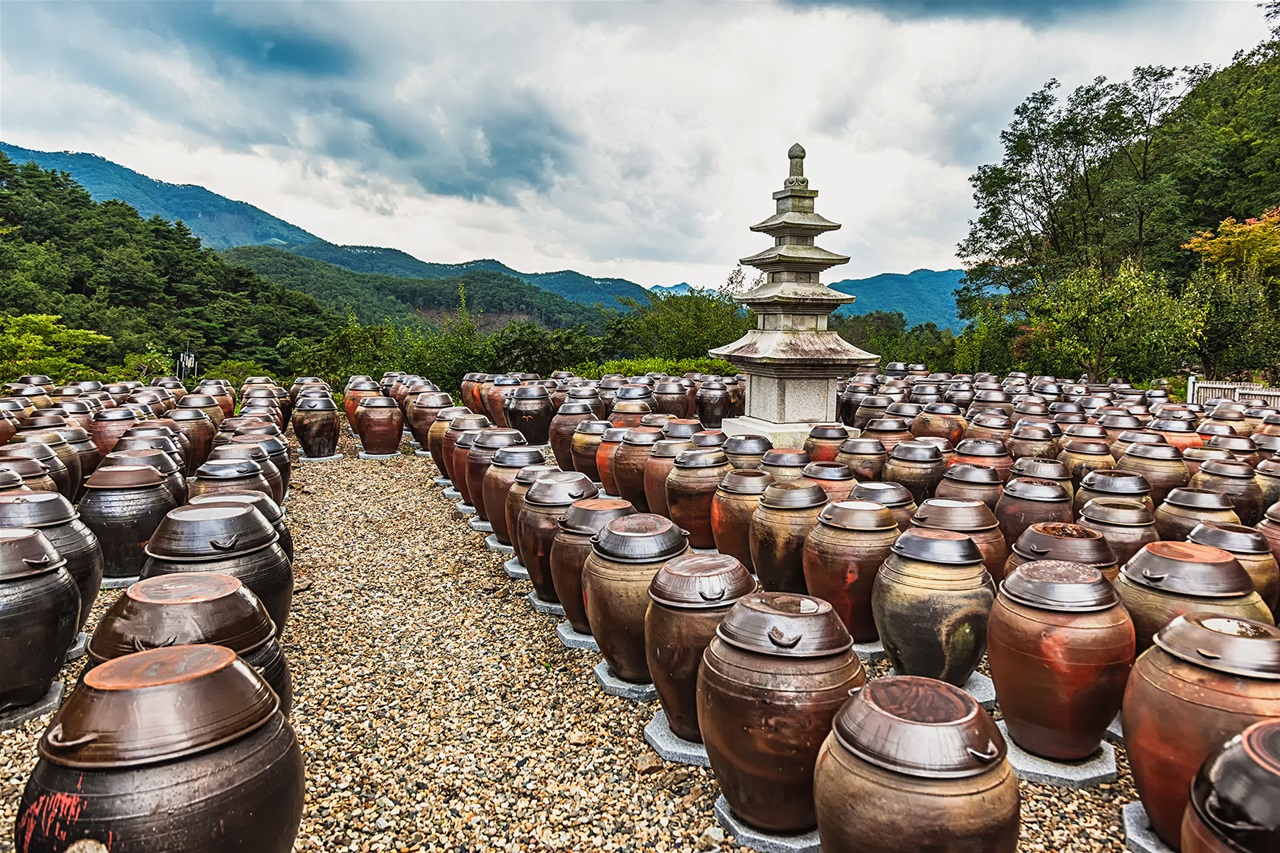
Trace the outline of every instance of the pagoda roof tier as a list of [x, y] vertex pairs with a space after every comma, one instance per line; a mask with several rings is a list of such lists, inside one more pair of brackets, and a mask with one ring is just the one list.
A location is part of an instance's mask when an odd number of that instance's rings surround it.
[[783, 270], [791, 270], [807, 272], [818, 272], [850, 261], [850, 257], [831, 252], [816, 246], [800, 244], [774, 245], [765, 251], [739, 260], [742, 264], [752, 266], [767, 272]]
[[846, 374], [849, 368], [878, 363], [879, 357], [848, 343], [836, 331], [788, 331], [753, 329], [734, 343], [709, 351], [710, 356], [724, 359], [752, 374], [784, 376], [838, 376]]
[[831, 221], [819, 214], [811, 212], [785, 211], [776, 214], [758, 224], [751, 226], [750, 230], [765, 233], [771, 236], [815, 236], [819, 234], [840, 229], [841, 225]]
[[818, 283], [785, 280], [767, 282], [738, 297], [737, 301], [758, 310], [768, 310], [768, 306], [775, 305], [791, 313], [802, 314], [826, 314], [840, 305], [853, 302], [856, 297], [838, 292]]

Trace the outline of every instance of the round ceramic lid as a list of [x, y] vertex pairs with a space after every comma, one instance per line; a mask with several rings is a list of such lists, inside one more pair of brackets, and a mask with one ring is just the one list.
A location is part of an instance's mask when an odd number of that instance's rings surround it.
[[510, 446], [523, 445], [527, 443], [524, 435], [516, 429], [494, 428], [489, 428], [481, 431], [474, 441], [474, 447], [491, 450]]
[[1046, 441], [1054, 438], [1054, 434], [1052, 430], [1045, 425], [1033, 423], [1020, 422], [1011, 432], [1011, 438], [1015, 439], [1031, 441]]
[[611, 428], [611, 422], [604, 420], [591, 420], [581, 422], [575, 426], [575, 432], [587, 435], [599, 435], [603, 436], [606, 431]]
[[1144, 545], [1121, 569], [1126, 578], [1135, 583], [1147, 587], [1185, 595], [1210, 598], [1242, 596], [1255, 591], [1254, 582], [1233, 555], [1219, 548], [1188, 542], [1158, 541]]
[[12, 527], [35, 528], [54, 526], [75, 520], [78, 515], [71, 503], [59, 493], [40, 491], [17, 491], [0, 495], [0, 527]]
[[828, 481], [840, 481], [853, 479], [853, 473], [849, 466], [843, 463], [835, 462], [812, 462], [804, 467], [802, 473], [805, 478]]
[[575, 501], [558, 520], [559, 528], [568, 533], [592, 536], [599, 532], [607, 523], [615, 519], [636, 513], [636, 509], [629, 501], [618, 499], [605, 499], [596, 497]]
[[1270, 552], [1267, 537], [1253, 528], [1238, 524], [1205, 522], [1197, 525], [1186, 538], [1188, 542], [1215, 547], [1236, 554], [1266, 554]]
[[774, 483], [767, 486], [760, 501], [762, 506], [778, 509], [805, 509], [823, 505], [827, 502], [828, 497], [826, 492], [819, 484], [794, 480]]
[[467, 407], [459, 406], [452, 406], [441, 409], [437, 412], [434, 419], [436, 421], [442, 421], [452, 425], [453, 420], [464, 415], [472, 414]]
[[561, 470], [557, 465], [539, 464], [524, 466], [516, 475], [514, 483], [521, 484], [531, 485], [538, 479], [550, 473], [560, 472]]
[[808, 435], [816, 439], [837, 440], [846, 440], [849, 436], [847, 428], [840, 424], [820, 424], [813, 427]]
[[950, 466], [944, 473], [944, 479], [960, 482], [981, 485], [998, 485], [1003, 482], [999, 472], [990, 466], [980, 465], [972, 463], [960, 463]]
[[668, 559], [686, 551], [688, 534], [663, 516], [649, 513], [637, 513], [612, 520], [592, 538], [593, 549], [611, 560], [626, 562], [654, 562]]
[[713, 468], [730, 465], [727, 455], [720, 448], [692, 448], [683, 450], [676, 456], [675, 467], [680, 468]]
[[255, 508], [272, 526], [283, 519], [285, 511], [268, 495], [258, 490], [223, 490], [219, 492], [193, 496], [189, 499], [188, 506], [223, 505], [246, 505]]
[[773, 449], [772, 442], [766, 436], [753, 434], [746, 434], [727, 438], [722, 447], [726, 453], [749, 455], [759, 455]]
[[752, 592], [741, 597], [717, 628], [717, 634], [721, 640], [740, 649], [770, 656], [800, 658], [823, 657], [843, 653], [852, 647], [852, 638], [828, 602], [805, 595], [777, 592]]
[[1165, 499], [1164, 503], [1187, 508], [1214, 510], [1234, 510], [1234, 504], [1228, 495], [1219, 492], [1192, 488], [1176, 488], [1171, 490]]
[[[458, 412], [449, 422], [449, 431], [460, 432], [473, 429], [482, 429], [490, 427], [491, 423], [487, 416], [466, 412]], [[451, 410], [447, 409], [438, 414], [437, 419], [446, 412]]]
[[692, 442], [686, 439], [661, 439], [653, 444], [650, 454], [650, 458], [664, 458], [675, 459], [683, 452], [694, 448]]
[[143, 550], [150, 556], [169, 561], [184, 561], [199, 562], [241, 555], [266, 547], [278, 541], [279, 535], [262, 513], [252, 506], [240, 504], [205, 504], [182, 506], [167, 513]]
[[802, 449], [790, 448], [771, 448], [764, 453], [762, 464], [777, 467], [798, 467], [802, 468], [810, 462], [809, 454]]
[[703, 426], [698, 420], [690, 419], [669, 418], [661, 427], [665, 438], [670, 439], [691, 439], [693, 435], [703, 430]]
[[690, 439], [696, 448], [704, 448], [721, 447], [727, 439], [727, 435], [721, 430], [703, 430], [693, 434]]
[[180, 471], [179, 465], [169, 453], [161, 449], [131, 449], [114, 451], [105, 455], [102, 459], [99, 467], [114, 467], [135, 465], [147, 465], [154, 468], [164, 475], [174, 474]]
[[294, 407], [295, 412], [300, 411], [336, 411], [337, 407], [335, 402], [331, 397], [300, 397]]
[[1236, 460], [1212, 459], [1203, 462], [1200, 468], [1200, 472], [1236, 479], [1252, 479], [1254, 475], [1252, 467], [1244, 462]]
[[851, 498], [855, 500], [869, 501], [881, 504], [887, 507], [901, 507], [915, 502], [909, 490], [901, 484], [894, 482], [868, 481], [857, 483], [851, 493]]
[[576, 501], [596, 497], [599, 493], [588, 475], [577, 472], [556, 471], [547, 473], [535, 479], [525, 497], [526, 502], [536, 505], [551, 506], [568, 506]]
[[830, 503], [819, 513], [819, 522], [833, 528], [855, 531], [872, 531], [896, 529], [897, 523], [891, 511], [882, 504], [869, 501], [850, 500]]
[[630, 429], [626, 427], [612, 427], [606, 429], [602, 436], [602, 442], [609, 443], [621, 443]]
[[1115, 469], [1098, 469], [1087, 472], [1082, 479], [1081, 486], [1095, 492], [1120, 495], [1147, 494], [1152, 490], [1149, 483], [1141, 474], [1131, 471]]
[[909, 425], [906, 420], [899, 418], [883, 418], [870, 420], [864, 428], [864, 433], [869, 432], [874, 432], [896, 433], [909, 431]]
[[[160, 486], [164, 483], [164, 477], [157, 469], [149, 465], [120, 465], [99, 467], [85, 482], [85, 487], [91, 489], [130, 489]], [[261, 470], [257, 463], [245, 462], [240, 464], [250, 464]]]
[[965, 439], [960, 442], [956, 449], [958, 454], [969, 456], [988, 457], [1002, 457], [1010, 455], [1003, 441], [988, 439]]
[[1061, 483], [1051, 480], [1023, 477], [1012, 479], [1005, 485], [1004, 496], [1027, 500], [1049, 502], [1068, 502], [1072, 499]]
[[843, 441], [839, 448], [839, 453], [882, 456], [886, 454], [886, 450], [880, 440], [872, 438], [853, 438]]
[[1155, 634], [1153, 639], [1156, 646], [1175, 657], [1209, 669], [1240, 676], [1280, 681], [1280, 628], [1258, 621], [1205, 612], [1180, 615]]
[[765, 471], [752, 469], [741, 469], [732, 471], [725, 475], [719, 487], [723, 491], [736, 494], [757, 495], [762, 495], [768, 486], [774, 483], [772, 475]]
[[9, 580], [45, 574], [66, 565], [66, 560], [62, 558], [43, 533], [35, 529], [0, 527], [0, 580]]
[[1136, 499], [1124, 498], [1095, 498], [1085, 503], [1080, 512], [1081, 518], [1100, 523], [1133, 526], [1148, 526], [1154, 523], [1154, 516], [1146, 504]]
[[118, 408], [104, 409], [94, 414], [93, 420], [101, 422], [112, 421], [137, 420], [137, 414], [131, 409], [123, 407], [116, 407]]
[[1086, 439], [1073, 439], [1066, 442], [1064, 450], [1076, 454], [1083, 455], [1110, 456], [1110, 448], [1105, 442]]
[[640, 426], [628, 429], [623, 438], [623, 443], [632, 445], [651, 446], [664, 439], [660, 428], [647, 426]]
[[1021, 604], [1039, 609], [1063, 612], [1087, 612], [1110, 609], [1121, 600], [1112, 585], [1096, 568], [1076, 562], [1043, 560], [1025, 563], [1015, 568], [1000, 584], [1001, 593]]
[[1165, 443], [1130, 443], [1123, 455], [1135, 458], [1165, 461], [1178, 461], [1182, 459], [1182, 454], [1177, 446]]
[[[897, 444], [890, 453], [890, 458], [897, 460], [929, 463], [942, 461], [942, 451], [937, 445], [920, 441], [907, 441]], [[962, 446], [968, 442], [961, 442]]]
[[947, 565], [965, 565], [983, 562], [982, 554], [975, 541], [964, 533], [946, 530], [920, 528], [905, 530], [891, 547], [892, 553], [908, 558], [922, 561]]
[[519, 444], [500, 447], [494, 454], [492, 464], [499, 467], [522, 468], [528, 466], [537, 465], [543, 461], [544, 457], [540, 449]]
[[756, 590], [756, 582], [740, 561], [730, 555], [720, 554], [696, 554], [690, 553], [673, 558], [665, 563], [654, 576], [649, 588], [649, 597], [659, 604], [681, 609], [708, 609], [729, 607], [744, 595]]
[[1109, 437], [1106, 429], [1099, 425], [1092, 425], [1084, 423], [1073, 423], [1066, 428], [1065, 434], [1073, 438], [1098, 439], [1105, 440]]
[[961, 532], [989, 530], [998, 526], [998, 522], [990, 508], [983, 501], [933, 498], [922, 503], [911, 518], [918, 527], [953, 530]]

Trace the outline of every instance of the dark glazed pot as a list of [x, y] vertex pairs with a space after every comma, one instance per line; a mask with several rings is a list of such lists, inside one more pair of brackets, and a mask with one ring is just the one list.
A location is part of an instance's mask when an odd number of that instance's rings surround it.
[[523, 467], [517, 472], [514, 481], [507, 491], [505, 510], [507, 533], [511, 540], [510, 544], [514, 551], [516, 560], [523, 565], [520, 548], [519, 517], [525, 506], [525, 495], [536, 480], [548, 474], [560, 472], [556, 465], [534, 464]]
[[716, 545], [712, 522], [713, 505], [721, 483], [732, 470], [725, 453], [716, 449], [693, 449], [683, 451], [676, 457], [674, 467], [666, 479], [664, 487], [668, 515], [676, 525], [688, 532], [691, 547], [697, 549], [713, 549]]
[[676, 418], [686, 418], [689, 414], [689, 406], [688, 395], [684, 386], [677, 382], [661, 382], [655, 384], [653, 392], [656, 411], [669, 414]]
[[[1153, 513], [1156, 505], [1152, 498], [1152, 489], [1145, 476], [1139, 472], [1117, 468], [1092, 471], [1085, 475], [1073, 498], [1073, 509], [1078, 515], [1088, 501], [1096, 499], [1128, 499], [1144, 505]], [[1162, 502], [1167, 491], [1159, 497]]]
[[[219, 463], [236, 462], [244, 462], [256, 465], [267, 485], [272, 499], [281, 504], [285, 501], [286, 482], [282, 472], [271, 460], [263, 447], [255, 445], [227, 444], [214, 449], [210, 456], [210, 461], [201, 468], [206, 469]], [[206, 494], [208, 481], [206, 476], [201, 492]], [[179, 506], [185, 501], [179, 500]]]
[[811, 462], [834, 462], [841, 446], [849, 437], [848, 431], [842, 424], [820, 424], [812, 428], [803, 445], [803, 450], [809, 454]]
[[953, 851], [957, 853], [1015, 853], [1018, 845], [1020, 799], [1017, 779], [1007, 759], [1005, 740], [987, 712], [965, 691], [932, 679], [901, 676], [879, 679], [856, 691], [838, 714], [818, 756], [814, 784], [819, 837], [824, 853], [918, 853], [922, 851]]
[[1247, 463], [1236, 460], [1215, 460], [1205, 461], [1190, 482], [1192, 488], [1216, 492], [1229, 498], [1242, 524], [1253, 526], [1260, 522], [1264, 508], [1261, 490], [1255, 481], [1253, 469]]
[[674, 469], [677, 456], [685, 451], [694, 449], [692, 442], [686, 439], [664, 439], [655, 443], [644, 463], [643, 478], [646, 501], [650, 512], [668, 517], [671, 517], [667, 501], [666, 483], [668, 476]]
[[126, 578], [139, 576], [145, 559], [144, 548], [167, 513], [176, 508], [177, 504], [158, 471], [149, 466], [116, 466], [97, 470], [86, 483], [88, 491], [78, 507], [81, 519], [97, 538], [103, 553], [103, 574], [105, 578]]
[[302, 456], [309, 458], [326, 458], [334, 455], [337, 451], [339, 436], [339, 417], [336, 404], [331, 398], [301, 398], [295, 406], [292, 418], [292, 425], [295, 436], [298, 440]]
[[1077, 563], [1045, 560], [1027, 563], [1014, 569], [1002, 583], [988, 623], [988, 659], [997, 697], [1012, 739], [1024, 750], [1057, 761], [1081, 761], [1096, 753], [1108, 726], [1120, 709], [1127, 679], [1135, 657], [1134, 625], [1113, 587], [1097, 570]]
[[1072, 477], [1074, 487], [1078, 489], [1084, 476], [1092, 470], [1115, 468], [1110, 446], [1103, 441], [1084, 439], [1073, 439], [1067, 441], [1057, 459], [1067, 465]]
[[979, 500], [993, 510], [1003, 492], [1003, 481], [999, 472], [989, 466], [969, 464], [957, 464], [947, 468], [935, 489], [934, 494], [936, 498], [959, 500]]
[[733, 406], [730, 393], [724, 382], [704, 381], [696, 393], [696, 417], [708, 429], [721, 429], [723, 419], [732, 416]]
[[620, 497], [629, 501], [641, 512], [646, 513], [650, 511], [645, 490], [644, 468], [653, 446], [662, 440], [662, 432], [658, 427], [638, 426], [627, 431], [612, 461], [612, 474]]
[[[485, 478], [499, 450], [509, 447], [523, 446], [526, 441], [521, 433], [513, 429], [488, 428], [480, 431], [468, 450], [465, 465], [468, 502], [475, 507], [478, 518], [485, 521], [492, 521], [483, 490]], [[537, 461], [542, 461], [540, 453]]]
[[541, 446], [549, 443], [551, 425], [555, 414], [550, 395], [545, 387], [535, 385], [518, 387], [505, 398], [505, 415], [510, 427], [519, 430], [531, 446]]
[[373, 455], [384, 455], [397, 453], [403, 433], [405, 417], [393, 398], [370, 395], [360, 401], [356, 411], [355, 426], [365, 453]]
[[186, 437], [189, 447], [187, 458], [186, 474], [190, 476], [194, 474], [195, 470], [206, 461], [213, 445], [213, 440], [218, 428], [211, 418], [199, 410], [187, 410], [177, 409], [169, 415], [179, 433]]
[[269, 496], [261, 492], [252, 490], [230, 490], [223, 492], [191, 498], [189, 506], [214, 505], [246, 505], [255, 508], [280, 536], [278, 542], [292, 564], [294, 554], [294, 547], [291, 533], [284, 521], [284, 510]]
[[751, 521], [766, 488], [773, 483], [773, 477], [768, 472], [753, 470], [735, 470], [726, 474], [717, 488], [711, 504], [711, 524], [715, 548], [721, 553], [733, 556], [743, 563], [751, 573], [755, 573], [750, 546]]
[[[509, 526], [506, 508], [508, 495], [516, 481], [517, 474], [526, 467], [542, 465], [543, 457], [540, 449], [519, 445], [499, 448], [494, 454], [492, 460], [481, 481], [480, 498], [484, 505], [486, 515], [493, 529], [494, 536], [501, 544], [514, 546], [512, 540], [512, 530]], [[556, 470], [554, 466], [548, 466], [547, 471]]]
[[807, 590], [803, 566], [803, 552], [806, 538], [814, 527], [822, 508], [827, 502], [826, 492], [820, 487], [810, 483], [796, 482], [775, 482], [766, 488], [752, 517], [750, 527], [750, 545], [751, 559], [763, 590], [804, 594]]
[[826, 504], [819, 513], [818, 521], [806, 538], [802, 554], [803, 573], [809, 594], [828, 602], [857, 643], [875, 642], [878, 638], [871, 607], [871, 593], [878, 569], [889, 556], [900, 531], [891, 511], [882, 505], [866, 501], [847, 501]]
[[1274, 617], [1280, 600], [1280, 569], [1264, 534], [1252, 528], [1230, 524], [1222, 525], [1209, 523], [1198, 525], [1187, 538], [1188, 542], [1222, 549], [1233, 556], [1250, 577], [1256, 590]]
[[64, 661], [65, 654], [78, 632], [81, 602], [76, 583], [66, 568], [66, 562], [39, 530], [0, 528], [0, 636], [4, 637], [5, 652], [0, 657], [0, 713], [34, 704], [45, 696]]
[[455, 407], [452, 398], [448, 393], [437, 391], [423, 391], [410, 398], [410, 404], [406, 408], [406, 425], [423, 450], [428, 449], [430, 430], [439, 412], [447, 408]]
[[721, 446], [733, 468], [737, 470], [756, 470], [761, 468], [764, 456], [768, 451], [773, 449], [772, 443], [766, 436], [751, 434], [746, 434], [727, 438]]
[[100, 589], [104, 570], [104, 556], [97, 537], [84, 523], [66, 498], [55, 492], [13, 492], [0, 495], [0, 528], [23, 528], [37, 530], [44, 535], [66, 566], [79, 591], [79, 619], [76, 625], [77, 633], [84, 628]]
[[977, 544], [983, 556], [984, 565], [994, 581], [998, 583], [1005, 577], [1005, 564], [1008, 558], [1008, 547], [994, 515], [983, 502], [975, 500], [953, 500], [942, 498], [935, 498], [924, 502], [913, 515], [912, 522], [915, 527], [955, 531], [966, 534]]
[[1151, 500], [1156, 507], [1161, 503], [1172, 489], [1189, 486], [1191, 474], [1177, 447], [1169, 444], [1147, 444], [1134, 442], [1115, 463], [1115, 469], [1139, 474], [1149, 486]]
[[1007, 543], [1015, 543], [1028, 528], [1037, 523], [1070, 523], [1073, 519], [1070, 494], [1056, 481], [1025, 478], [1014, 478], [1005, 485], [1004, 492], [996, 505], [994, 512], [1001, 531]]
[[[557, 462], [563, 470], [577, 470], [573, 454], [573, 440], [578, 428], [581, 424], [595, 421], [596, 415], [590, 403], [569, 401], [560, 407], [550, 424], [548, 441]], [[594, 480], [597, 479], [592, 471], [583, 471]], [[591, 458], [592, 467], [594, 468], [594, 446]]]
[[1240, 851], [1272, 851], [1280, 849], [1280, 809], [1275, 808], [1280, 799], [1280, 719], [1254, 724], [1226, 743], [1206, 759], [1192, 783], [1191, 800], [1184, 814], [1181, 835], [1182, 853], [1236, 853]]
[[70, 500], [74, 500], [80, 484], [72, 481], [72, 474], [53, 449], [41, 442], [20, 442], [12, 439], [9, 444], [0, 447], [0, 464], [11, 464], [16, 461], [27, 460], [38, 462], [45, 467], [46, 473], [54, 482], [58, 491]]
[[1139, 657], [1127, 685], [1123, 706], [1123, 730], [1135, 786], [1152, 825], [1161, 838], [1172, 847], [1178, 847], [1183, 814], [1189, 802], [1193, 779], [1206, 758], [1230, 739], [1257, 722], [1280, 719], [1280, 629], [1266, 623], [1205, 613], [1195, 613], [1178, 617], [1156, 634], [1154, 646]]
[[1161, 540], [1183, 541], [1196, 526], [1202, 523], [1237, 524], [1241, 522], [1229, 497], [1219, 492], [1193, 488], [1173, 489], [1155, 512], [1155, 524]]
[[275, 491], [268, 481], [260, 464], [250, 459], [211, 459], [198, 469], [195, 477], [189, 484], [188, 490], [189, 498], [201, 495], [214, 494], [235, 490], [257, 490], [275, 499]]
[[1160, 540], [1151, 510], [1145, 505], [1135, 500], [1121, 498], [1096, 498], [1086, 503], [1080, 512], [1079, 525], [1102, 535], [1114, 554], [1117, 565], [1125, 565], [1144, 545]]
[[884, 482], [897, 482], [909, 490], [917, 504], [930, 497], [943, 476], [946, 466], [939, 448], [922, 442], [910, 441], [898, 444], [890, 453], [882, 474]]
[[704, 655], [698, 675], [697, 694], [698, 721], [711, 767], [732, 811], [745, 822], [771, 833], [790, 834], [810, 830], [817, 822], [814, 806], [814, 770], [820, 748], [849, 692], [867, 683], [859, 658], [851, 651], [852, 641], [827, 602], [791, 593], [762, 592], [745, 595], [726, 615]]
[[660, 702], [672, 732], [687, 741], [702, 743], [697, 714], [697, 676], [703, 656], [724, 616], [742, 596], [755, 591], [755, 581], [740, 562], [728, 555], [687, 554], [668, 561], [656, 574], [649, 588], [650, 603], [645, 619], [645, 632], [647, 663]]
[[818, 486], [826, 492], [829, 501], [842, 501], [848, 499], [856, 481], [848, 466], [839, 462], [811, 462], [802, 469], [803, 476], [798, 482], [810, 483]]
[[888, 457], [883, 445], [877, 439], [855, 438], [842, 442], [834, 460], [848, 466], [856, 479], [861, 482], [873, 481], [881, 479], [883, 469]]
[[549, 472], [535, 479], [524, 496], [523, 506], [516, 520], [516, 534], [519, 539], [521, 561], [528, 571], [530, 580], [538, 597], [544, 602], [556, 602], [560, 600], [554, 582], [551, 566], [551, 550], [558, 531], [560, 519], [571, 505], [578, 501], [596, 498], [598, 493], [595, 487], [585, 475], [578, 472]]
[[68, 839], [95, 839], [114, 853], [230, 853], [252, 849], [256, 853], [287, 853], [292, 850], [302, 815], [305, 787], [302, 755], [292, 730], [279, 712], [276, 696], [261, 676], [229, 649], [209, 644], [150, 650], [112, 660], [89, 672], [56, 715], [39, 743], [40, 758], [26, 784], [18, 809], [15, 835], [20, 853], [64, 853]]
[[102, 457], [113, 450], [116, 442], [121, 435], [138, 422], [138, 417], [130, 408], [117, 408], [100, 410], [94, 415], [89, 432]]
[[962, 687], [977, 667], [986, 649], [986, 623], [995, 598], [995, 585], [983, 566], [981, 550], [966, 534], [943, 530], [917, 529], [904, 531], [892, 547], [892, 553], [876, 575], [872, 593], [872, 610], [877, 629], [894, 670], [899, 674], [927, 676]]
[[574, 502], [558, 520], [559, 529], [552, 543], [550, 555], [550, 568], [553, 582], [568, 621], [576, 632], [588, 635], [592, 633], [582, 590], [582, 574], [585, 563], [592, 550], [592, 539], [611, 520], [636, 513], [635, 508], [625, 500], [593, 498]]

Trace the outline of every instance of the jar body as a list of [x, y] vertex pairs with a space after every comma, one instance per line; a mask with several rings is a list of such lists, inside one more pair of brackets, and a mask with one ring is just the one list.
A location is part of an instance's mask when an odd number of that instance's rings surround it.
[[712, 509], [719, 485], [725, 475], [731, 471], [727, 464], [718, 466], [701, 468], [687, 468], [675, 467], [668, 476], [664, 485], [668, 517], [679, 527], [687, 531], [691, 548], [708, 549], [717, 547], [712, 526]]
[[217, 572], [235, 577], [259, 598], [275, 624], [276, 636], [282, 635], [287, 622], [292, 600], [294, 579], [291, 565], [282, 548], [277, 543], [248, 553], [220, 559], [215, 557], [199, 562], [178, 562], [149, 557], [140, 572], [144, 578], [186, 572]]
[[376, 455], [394, 454], [398, 451], [403, 432], [404, 422], [403, 414], [397, 407], [374, 407], [362, 406], [357, 408], [355, 428], [366, 453]]
[[[565, 471], [577, 470], [575, 466], [575, 460], [572, 454], [572, 444], [578, 423], [596, 419], [594, 412], [579, 414], [555, 414], [550, 423], [547, 441], [560, 468]], [[593, 480], [597, 479], [592, 475]]]
[[645, 461], [643, 472], [643, 478], [646, 501], [650, 512], [670, 518], [670, 512], [668, 504], [666, 486], [668, 476], [675, 468], [675, 457], [658, 457], [651, 455]]
[[1083, 518], [1077, 522], [1081, 527], [1097, 532], [1102, 535], [1116, 556], [1117, 565], [1122, 566], [1147, 544], [1161, 540], [1154, 523], [1143, 525], [1128, 525], [1110, 524]]
[[762, 496], [726, 492], [722, 489], [716, 489], [711, 506], [711, 526], [715, 547], [720, 553], [735, 556], [752, 574], [756, 572], [750, 545], [751, 521]]
[[550, 566], [553, 583], [567, 619], [576, 632], [588, 635], [592, 633], [583, 595], [582, 576], [585, 561], [592, 551], [591, 536], [559, 529], [553, 540], [550, 553]]
[[171, 493], [163, 484], [139, 489], [90, 489], [78, 507], [82, 522], [94, 533], [101, 547], [103, 559], [103, 575], [107, 578], [128, 578], [138, 576], [146, 559], [143, 549], [167, 513], [178, 506]]
[[615, 475], [615, 465], [616, 455], [621, 447], [621, 442], [606, 441], [602, 439], [596, 449], [596, 462], [598, 477], [606, 494], [620, 496]]
[[1262, 493], [1254, 478], [1227, 477], [1207, 472], [1202, 468], [1190, 481], [1193, 488], [1203, 489], [1220, 493], [1229, 497], [1242, 524], [1253, 527], [1261, 520], [1264, 507], [1262, 503]]
[[841, 451], [837, 453], [834, 461], [846, 464], [852, 472], [856, 481], [863, 482], [880, 480], [887, 457], [887, 453], [854, 453]]
[[1200, 523], [1231, 524], [1238, 524], [1242, 522], [1235, 511], [1228, 509], [1203, 509], [1178, 506], [1165, 502], [1156, 509], [1154, 518], [1157, 532], [1160, 539], [1167, 541], [1184, 541], [1194, 528]]
[[522, 563], [527, 570], [536, 594], [541, 600], [548, 602], [560, 602], [551, 571], [551, 551], [553, 542], [559, 530], [559, 519], [568, 506], [533, 504], [526, 499], [517, 520], [517, 534], [520, 540], [520, 550]]
[[585, 474], [591, 478], [593, 482], [602, 482], [596, 459], [596, 454], [601, 442], [601, 436], [574, 432], [569, 443], [572, 468], [564, 470], [574, 470]]
[[1130, 471], [1140, 474], [1151, 486], [1150, 499], [1153, 506], [1161, 504], [1172, 489], [1188, 486], [1192, 475], [1186, 465], [1181, 459], [1153, 459], [1138, 457], [1125, 453], [1115, 464], [1115, 469]]
[[[530, 446], [541, 446], [549, 443], [551, 423], [555, 415], [550, 398], [520, 398], [512, 397], [507, 399], [506, 419], [511, 427], [520, 431]], [[577, 416], [588, 420], [590, 416]]]
[[650, 512], [645, 490], [644, 469], [651, 449], [649, 445], [628, 444], [624, 441], [619, 447], [613, 461], [613, 473], [619, 496], [631, 502], [638, 512], [645, 513]]
[[1153, 635], [1179, 615], [1195, 612], [1209, 612], [1231, 617], [1253, 619], [1274, 625], [1273, 616], [1256, 591], [1244, 595], [1212, 598], [1186, 595], [1151, 588], [1135, 583], [1122, 573], [1115, 580], [1114, 585], [1131, 617], [1135, 627], [1138, 655], [1151, 648]]
[[486, 515], [493, 529], [493, 534], [499, 543], [512, 546], [511, 530], [508, 526], [506, 507], [507, 496], [515, 481], [520, 468], [492, 465], [484, 473], [481, 483], [481, 499], [484, 504]]
[[884, 482], [896, 482], [906, 487], [918, 504], [933, 496], [934, 490], [941, 481], [946, 467], [944, 462], [940, 460], [932, 462], [919, 462], [911, 460], [896, 459], [890, 456], [886, 462], [882, 474]]
[[299, 442], [302, 455], [309, 458], [324, 458], [334, 455], [337, 451], [339, 428], [336, 412], [317, 410], [299, 410], [294, 413], [292, 421], [294, 433]]
[[1073, 518], [1070, 500], [1052, 501], [1034, 501], [1007, 494], [999, 499], [994, 510], [1001, 533], [1010, 547], [1029, 528], [1034, 524], [1048, 522], [1073, 523]]
[[732, 404], [729, 393], [726, 389], [719, 389], [701, 388], [696, 395], [696, 408], [697, 418], [706, 429], [721, 429], [723, 419], [730, 416]]
[[890, 548], [899, 536], [899, 530], [853, 531], [818, 523], [807, 537], [802, 551], [802, 566], [808, 593], [829, 602], [855, 641], [859, 643], [872, 643], [879, 639], [872, 612], [871, 595], [874, 581], [880, 567], [891, 554]]
[[594, 551], [583, 564], [582, 583], [587, 615], [602, 656], [613, 673], [623, 680], [635, 683], [650, 683], [652, 678], [648, 668], [645, 640], [645, 620], [649, 603], [648, 588], [654, 576], [667, 560], [632, 563], [616, 561]]
[[507, 492], [505, 507], [505, 519], [507, 527], [507, 532], [510, 540], [509, 545], [513, 548], [517, 562], [524, 564], [521, 548], [519, 522], [520, 514], [524, 506], [524, 498], [532, 484], [513, 482]]
[[998, 483], [989, 484], [967, 483], [949, 479], [944, 477], [934, 490], [934, 497], [945, 499], [966, 500], [978, 500], [987, 505], [988, 508], [994, 510], [1003, 493], [1003, 486]]
[[490, 520], [486, 504], [484, 499], [483, 486], [485, 477], [495, 455], [495, 451], [483, 449], [478, 450], [473, 446], [467, 455], [466, 464], [468, 489], [471, 504], [475, 507], [477, 517], [484, 522]]
[[63, 663], [67, 650], [78, 633], [82, 607], [76, 582], [64, 566], [38, 575], [0, 580], [0, 637], [4, 637], [4, 654], [0, 656], [0, 712], [34, 704], [45, 696]]
[[697, 716], [697, 677], [704, 652], [715, 636], [716, 629], [730, 607], [703, 609], [680, 609], [650, 601], [645, 620], [645, 633], [647, 664], [654, 686], [672, 732], [687, 741], [701, 743], [702, 739]]
[[822, 506], [791, 509], [773, 508], [760, 503], [753, 514], [750, 525], [750, 543], [751, 561], [763, 590], [805, 594], [807, 590], [803, 565], [803, 552], [806, 538], [815, 525]]
[[104, 569], [104, 556], [96, 535], [78, 518], [67, 522], [40, 528], [40, 532], [44, 534], [55, 549], [67, 562], [66, 569], [76, 584], [80, 594], [80, 613], [76, 631], [83, 631], [100, 590]]

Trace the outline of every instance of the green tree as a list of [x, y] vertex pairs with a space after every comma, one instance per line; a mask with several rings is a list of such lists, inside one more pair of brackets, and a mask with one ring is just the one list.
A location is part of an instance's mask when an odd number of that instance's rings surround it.
[[47, 374], [60, 382], [82, 375], [92, 374], [92, 369], [79, 362], [88, 351], [112, 343], [109, 337], [87, 330], [69, 328], [59, 322], [60, 316], [44, 314], [26, 314], [7, 317], [0, 314], [0, 377], [10, 378], [29, 373]]

